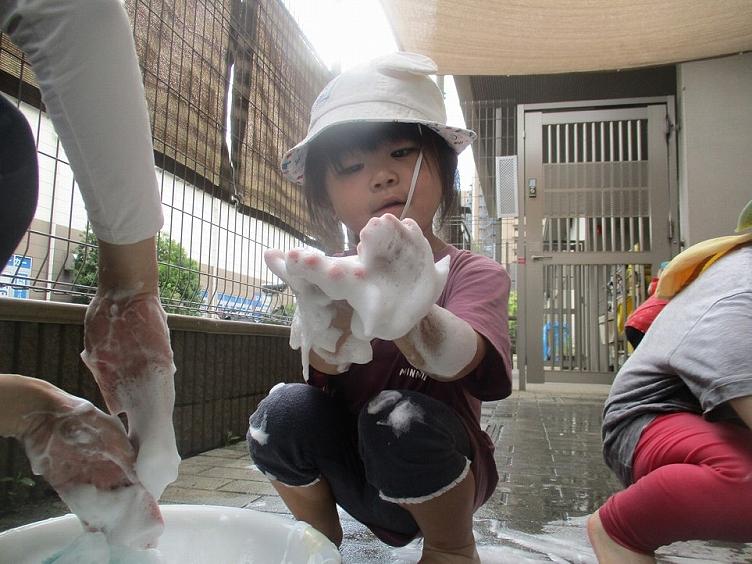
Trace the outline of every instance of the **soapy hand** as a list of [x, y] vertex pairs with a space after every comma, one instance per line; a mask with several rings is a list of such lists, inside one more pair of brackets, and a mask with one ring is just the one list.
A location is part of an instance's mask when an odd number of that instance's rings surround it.
[[68, 394], [50, 386], [51, 406], [24, 415], [24, 430], [20, 438], [35, 474], [43, 475], [64, 501], [82, 522], [87, 531], [103, 531], [109, 542], [140, 549], [154, 547], [163, 529], [163, 522], [157, 503], [138, 480], [134, 467], [136, 454], [118, 417], [106, 414], [87, 401]]
[[391, 214], [386, 214], [380, 217], [372, 218], [361, 231], [358, 255], [366, 270], [368, 291], [360, 292], [356, 286], [347, 299], [359, 315], [362, 327], [354, 326], [354, 334], [362, 333], [387, 340], [394, 340], [405, 335], [427, 314], [442, 292], [449, 272], [449, 256], [435, 264], [430, 245], [416, 222], [409, 218], [401, 221]]
[[[287, 283], [296, 294], [298, 304], [291, 334], [291, 346], [303, 350], [304, 375], [307, 375], [308, 351], [312, 348], [327, 362], [339, 364], [368, 362], [372, 359], [371, 338], [394, 340], [405, 335], [428, 313], [443, 289], [448, 274], [449, 262], [448, 256], [435, 264], [430, 245], [413, 219], [400, 221], [389, 213], [379, 218], [372, 218], [361, 232], [357, 256], [327, 257], [317, 250], [294, 249], [286, 253], [276, 250], [266, 251], [265, 258], [270, 269]], [[349, 336], [344, 328], [335, 326], [336, 312], [332, 304], [345, 301], [352, 310]], [[334, 353], [327, 358], [326, 352]]]
[[279, 250], [273, 249], [265, 252], [264, 258], [271, 271], [287, 283], [296, 296], [297, 304], [291, 328], [290, 344], [293, 349], [301, 349], [304, 380], [308, 380], [309, 354], [312, 350], [327, 363], [337, 366], [339, 372], [345, 372], [351, 363], [365, 363], [370, 361], [372, 357], [370, 342], [355, 340], [349, 329], [352, 308], [345, 302], [333, 300], [318, 287], [297, 273], [296, 265], [301, 262], [306, 263], [312, 268], [324, 267], [328, 270], [331, 265], [330, 258], [315, 250], [295, 249], [285, 253]]
[[81, 355], [84, 362], [92, 372], [111, 414], [127, 414], [130, 439], [138, 454], [135, 466], [139, 479], [155, 499], [159, 498], [166, 486], [176, 478], [180, 459], [177, 450], [172, 419], [175, 394], [173, 377], [175, 370], [165, 313], [156, 294], [119, 295], [112, 293], [96, 296], [88, 308], [85, 320], [85, 349]]
[[316, 251], [297, 249], [287, 252], [285, 266], [288, 274], [318, 287], [330, 300], [347, 300], [354, 310], [351, 329], [355, 339], [369, 341], [373, 338], [393, 340], [406, 335], [421, 318], [425, 316], [438, 298], [446, 282], [449, 264], [448, 257], [434, 264], [432, 250], [417, 224], [411, 219], [399, 220], [390, 213], [380, 217], [371, 219], [361, 232], [357, 256], [341, 257], [327, 257]]

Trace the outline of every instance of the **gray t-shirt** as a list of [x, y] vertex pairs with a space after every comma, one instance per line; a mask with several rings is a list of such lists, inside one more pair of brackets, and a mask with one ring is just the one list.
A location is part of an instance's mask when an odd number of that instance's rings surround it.
[[644, 428], [660, 413], [683, 411], [701, 414], [708, 420], [739, 420], [732, 408], [727, 404], [728, 400], [752, 394], [752, 244], [731, 252], [720, 259], [670, 301], [649, 329], [641, 343], [616, 376], [605, 405], [602, 431], [604, 459], [626, 487], [632, 482], [632, 462], [634, 451]]

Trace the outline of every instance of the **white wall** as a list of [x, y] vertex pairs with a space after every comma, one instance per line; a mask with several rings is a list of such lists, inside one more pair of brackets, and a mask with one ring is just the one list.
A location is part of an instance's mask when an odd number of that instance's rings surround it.
[[752, 52], [718, 59], [685, 63], [678, 66], [679, 167], [680, 210], [682, 239], [687, 246], [706, 239], [732, 233], [739, 213], [744, 205], [752, 198]]

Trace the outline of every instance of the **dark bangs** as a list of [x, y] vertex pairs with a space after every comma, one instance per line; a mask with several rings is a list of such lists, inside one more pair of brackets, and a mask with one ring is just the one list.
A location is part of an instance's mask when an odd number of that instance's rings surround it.
[[415, 142], [424, 152], [424, 166], [428, 166], [437, 174], [442, 186], [442, 198], [439, 210], [442, 222], [452, 210], [456, 200], [455, 180], [457, 164], [457, 154], [442, 137], [426, 126], [419, 127], [414, 123], [384, 122], [358, 122], [335, 126], [324, 132], [310, 144], [305, 162], [304, 193], [314, 226], [325, 245], [330, 248], [341, 247], [341, 231], [326, 189], [325, 181], [327, 170], [341, 168], [341, 161], [349, 154], [355, 152], [372, 152], [384, 144], [399, 141]]

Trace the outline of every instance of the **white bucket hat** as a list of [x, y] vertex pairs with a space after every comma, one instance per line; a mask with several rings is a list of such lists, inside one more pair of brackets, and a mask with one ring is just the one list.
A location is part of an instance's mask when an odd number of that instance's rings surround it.
[[438, 70], [433, 60], [420, 54], [399, 52], [383, 56], [348, 70], [334, 78], [321, 92], [312, 107], [308, 133], [302, 141], [285, 153], [281, 163], [282, 174], [289, 180], [299, 184], [303, 183], [306, 156], [310, 143], [324, 131], [336, 125], [358, 122], [393, 122], [422, 124], [438, 133], [458, 154], [476, 139], [476, 133], [467, 129], [447, 126], [446, 113], [442, 92], [429, 76]]

